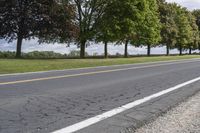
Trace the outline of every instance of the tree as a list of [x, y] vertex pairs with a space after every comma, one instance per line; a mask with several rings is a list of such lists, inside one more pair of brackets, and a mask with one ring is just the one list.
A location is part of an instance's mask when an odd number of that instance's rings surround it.
[[114, 39], [114, 33], [112, 33], [112, 26], [111, 24], [113, 23], [109, 23], [109, 19], [110, 18], [106, 19], [107, 17], [108, 16], [104, 15], [97, 25], [96, 30], [95, 38], [96, 42], [103, 42], [104, 44], [104, 57], [107, 58], [108, 58], [108, 44], [109, 42], [113, 42], [117, 39]]
[[70, 3], [74, 5], [75, 9], [76, 19], [75, 21], [79, 30], [79, 32], [78, 37], [76, 41], [78, 45], [80, 48], [80, 56], [81, 58], [85, 58], [85, 50], [87, 41], [93, 41], [95, 30], [96, 23], [99, 22], [100, 17], [101, 19], [101, 15], [102, 15], [107, 1], [105, 0], [70, 0]]
[[140, 30], [144, 25], [146, 9], [147, 4], [146, 0], [134, 0], [136, 1], [128, 0], [122, 0], [118, 1], [118, 7], [115, 7], [116, 10], [119, 10], [119, 12], [116, 12], [116, 13], [118, 17], [117, 19], [118, 23], [117, 27], [119, 27], [119, 31], [115, 33], [120, 33], [117, 35], [119, 40], [125, 44], [124, 53], [124, 57], [127, 58], [128, 56], [128, 44], [130, 43], [133, 45], [139, 43], [140, 39], [138, 35]]
[[[23, 39], [28, 40], [26, 39], [31, 39], [35, 37], [40, 37], [44, 39], [47, 34], [49, 36], [47, 37], [52, 39], [60, 36], [61, 34], [67, 36], [72, 34], [68, 31], [68, 29], [70, 21], [67, 22], [67, 20], [62, 18], [64, 18], [61, 13], [61, 15], [60, 16], [61, 11], [66, 11], [68, 12], [70, 10], [64, 10], [70, 8], [66, 6], [69, 3], [62, 4], [57, 2], [53, 0], [42, 0], [44, 1], [36, 0], [4, 0], [0, 2], [0, 39], [5, 39], [9, 41], [7, 42], [12, 42], [13, 40], [17, 40], [16, 58], [20, 58], [21, 56], [21, 51], [22, 43]], [[70, 11], [69, 13], [69, 14], [71, 15]], [[65, 6], [65, 8], [62, 7]]]
[[179, 7], [178, 11], [177, 12], [177, 16], [176, 21], [178, 29], [178, 33], [176, 46], [179, 50], [180, 51], [180, 55], [182, 55], [182, 51], [187, 48], [187, 46], [191, 41], [192, 32], [192, 28], [188, 19], [187, 13], [187, 9], [185, 8]]
[[[198, 31], [200, 32], [200, 10], [198, 9], [199, 10], [195, 10], [191, 13], [196, 17], [196, 23], [198, 27]], [[198, 40], [198, 48], [200, 52], [200, 42]]]
[[147, 4], [145, 15], [145, 19], [143, 23], [142, 23], [143, 25], [139, 31], [140, 31], [139, 35], [140, 39], [140, 41], [143, 45], [147, 45], [147, 55], [150, 56], [151, 48], [151, 47], [156, 45], [161, 39], [160, 33], [161, 25], [159, 17], [158, 8], [158, 6], [156, 0], [148, 0], [146, 6]]
[[114, 26], [113, 28], [115, 21], [111, 18], [112, 14], [110, 14], [109, 9], [109, 5], [111, 5], [112, 1], [112, 0], [105, 2], [106, 5], [103, 7], [105, 7], [103, 12], [101, 16], [97, 21], [94, 27], [95, 31], [95, 41], [98, 42], [103, 42], [104, 44], [104, 58], [108, 58], [108, 44], [109, 42], [113, 42], [116, 41], [116, 37], [114, 31]]
[[199, 40], [199, 32], [198, 27], [196, 21], [196, 17], [189, 11], [187, 12], [188, 20], [192, 29], [190, 38], [187, 48], [188, 46], [189, 52], [189, 54], [192, 54], [192, 50], [194, 50], [198, 48]]
[[170, 49], [175, 47], [177, 35], [178, 33], [178, 31], [175, 19], [176, 19], [177, 15], [177, 4], [173, 3], [168, 3], [164, 2], [166, 3], [160, 3], [159, 5], [160, 19], [162, 24], [161, 33], [162, 41], [161, 41], [166, 47], [166, 55], [169, 55], [169, 51]]
[[137, 37], [137, 31], [138, 27], [140, 27], [144, 19], [145, 1], [146, 0], [134, 0], [136, 1], [128, 0], [110, 0], [110, 1], [107, 5], [104, 11], [104, 13], [100, 22], [99, 34], [101, 39], [105, 44], [105, 47], [107, 42], [111, 42], [115, 41], [119, 43], [125, 43], [125, 46], [124, 57], [128, 57], [128, 43], [132, 41], [135, 42], [138, 40]]
[[197, 10], [195, 10], [191, 13], [196, 17], [196, 23], [199, 29], [200, 32], [200, 9]]

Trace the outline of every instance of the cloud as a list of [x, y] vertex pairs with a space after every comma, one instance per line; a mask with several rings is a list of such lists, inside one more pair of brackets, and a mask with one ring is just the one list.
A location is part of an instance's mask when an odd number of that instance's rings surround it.
[[[72, 45], [69, 47], [65, 47], [68, 45], [66, 44], [61, 44], [57, 43], [53, 44], [40, 44], [36, 41], [38, 40], [31, 40], [29, 41], [23, 41], [22, 50], [23, 52], [40, 51], [53, 51], [58, 53], [67, 54], [71, 51], [74, 50], [79, 50], [76, 45]], [[101, 43], [97, 44], [91, 43], [91, 45], [86, 48], [86, 50], [88, 53], [88, 54], [92, 55], [95, 53], [97, 53], [99, 55], [103, 55], [104, 51], [104, 45]], [[16, 41], [12, 42], [13, 43], [8, 43], [4, 40], [0, 40], [0, 51], [15, 51], [16, 49]], [[116, 55], [114, 54], [118, 53], [123, 55], [124, 51], [124, 45], [117, 45], [109, 44], [108, 47], [109, 54]], [[132, 46], [129, 46], [129, 54], [134, 55], [146, 54], [147, 52], [147, 48], [145, 47], [141, 47], [137, 48]], [[166, 52], [166, 48], [164, 47], [155, 47], [157, 48], [152, 48], [152, 54], [165, 54]], [[171, 53], [178, 53], [178, 51], [176, 50], [171, 50]]]
[[200, 0], [165, 0], [168, 2], [174, 2], [179, 4], [183, 6], [188, 8], [189, 10], [200, 9]]
[[[61, 53], [68, 53], [70, 49], [66, 48], [66, 44], [57, 44], [59, 43], [51, 44], [40, 44], [36, 41], [38, 40], [36, 38], [35, 40], [23, 41], [22, 50], [24, 52], [39, 51], [53, 51]], [[0, 40], [0, 51], [15, 51], [16, 47], [16, 41], [14, 41], [10, 43], [7, 42], [3, 40]]]

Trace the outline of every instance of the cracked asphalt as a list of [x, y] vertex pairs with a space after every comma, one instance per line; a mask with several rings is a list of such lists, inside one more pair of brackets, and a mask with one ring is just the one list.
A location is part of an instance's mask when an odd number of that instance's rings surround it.
[[[200, 76], [200, 60], [196, 59], [193, 60], [174, 62], [170, 64], [166, 62], [164, 63], [139, 64], [135, 65], [115, 66], [75, 70], [70, 70], [41, 73], [37, 73], [21, 75], [16, 75], [0, 76], [0, 83], [7, 82], [39, 78], [57, 76], [76, 74], [83, 73], [103, 71], [125, 68], [138, 67], [133, 69], [103, 73], [70, 77], [38, 81], [12, 84], [4, 85], [0, 85], [0, 133], [42, 133], [51, 132], [71, 125], [86, 119], [97, 115], [128, 103], [142, 98], [174, 86]], [[170, 97], [167, 101], [163, 102], [161, 100], [165, 98], [160, 98], [157, 104], [160, 104], [161, 109], [170, 106], [183, 100], [182, 98], [189, 96], [198, 91], [200, 92], [199, 83], [191, 85], [194, 89], [184, 89], [180, 92], [176, 92], [176, 96]], [[139, 115], [136, 108], [127, 113], [127, 119], [131, 119], [131, 124], [138, 116], [138, 119], [143, 119], [140, 117], [145, 115], [141, 113], [141, 110]], [[171, 100], [178, 95], [180, 96], [179, 100]], [[89, 133], [90, 128], [81, 131], [83, 132]], [[101, 128], [95, 132], [100, 133], [100, 130], [105, 131]], [[184, 92], [184, 97], [180, 94]], [[134, 115], [134, 120], [130, 118]], [[146, 107], [151, 104], [147, 103]], [[158, 66], [151, 66], [152, 64]], [[142, 68], [145, 66], [150, 66], [148, 67]], [[150, 107], [145, 109], [146, 110], [150, 108]]]

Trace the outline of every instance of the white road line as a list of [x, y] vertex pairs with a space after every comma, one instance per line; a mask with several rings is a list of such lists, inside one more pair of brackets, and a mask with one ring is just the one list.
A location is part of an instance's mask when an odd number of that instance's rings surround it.
[[55, 70], [44, 71], [30, 72], [18, 73], [4, 74], [0, 74], [0, 77], [7, 76], [14, 76], [21, 75], [36, 74], [49, 73], [54, 72], [58, 72], [69, 71], [80, 70], [95, 69], [101, 68], [112, 67], [128, 66], [133, 65], [149, 65], [157, 63], [162, 63], [177, 62], [192, 61], [199, 61], [200, 59], [200, 58], [194, 58], [190, 59], [183, 59], [177, 60], [161, 61], [157, 61], [142, 63], [138, 63], [126, 64], [116, 65], [100, 66], [92, 67], [76, 68], [71, 69]]
[[159, 97], [166, 94], [179, 89], [190, 84], [194, 83], [198, 81], [200, 81], [200, 77], [193, 79], [189, 81], [183, 83], [175, 86], [171, 88], [164, 90], [149, 96], [143, 98], [132, 102], [117, 108], [111, 110], [102, 114], [96, 116], [83, 121], [67, 127], [53, 132], [54, 133], [72, 133], [78, 131], [82, 129], [90, 126], [101, 121], [106, 119], [123, 112], [127, 110], [135, 107], [139, 105], [149, 101], [151, 100]]

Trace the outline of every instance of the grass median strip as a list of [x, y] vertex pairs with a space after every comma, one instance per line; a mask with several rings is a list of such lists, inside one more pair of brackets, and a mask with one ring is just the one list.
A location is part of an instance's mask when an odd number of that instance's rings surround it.
[[82, 68], [89, 67], [104, 66], [117, 65], [128, 64], [143, 63], [148, 62], [177, 60], [185, 59], [200, 58], [200, 55], [188, 55], [184, 56], [162, 56], [148, 57], [144, 57], [124, 58], [104, 59], [31, 59], [0, 59], [0, 74], [18, 73], [31, 72], [43, 71], [54, 70], [59, 70], [77, 68]]

